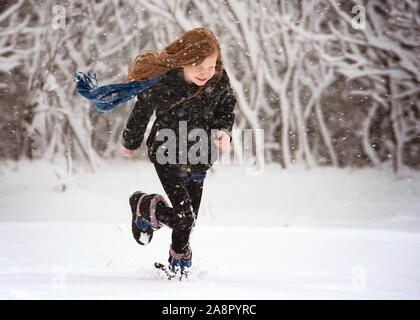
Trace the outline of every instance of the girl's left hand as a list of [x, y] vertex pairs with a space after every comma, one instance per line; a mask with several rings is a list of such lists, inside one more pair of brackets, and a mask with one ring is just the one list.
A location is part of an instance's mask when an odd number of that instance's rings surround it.
[[135, 152], [135, 150], [131, 150], [127, 149], [121, 145], [120, 146], [120, 150], [124, 155], [128, 157], [132, 157], [134, 152]]
[[218, 138], [218, 140], [213, 140], [214, 143], [222, 150], [226, 150], [228, 147], [230, 143], [230, 136], [225, 132], [221, 130], [219, 130], [216, 135]]

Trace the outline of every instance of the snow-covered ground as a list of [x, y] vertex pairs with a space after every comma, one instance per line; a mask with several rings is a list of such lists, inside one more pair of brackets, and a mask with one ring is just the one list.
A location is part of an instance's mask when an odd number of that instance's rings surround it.
[[193, 269], [187, 282], [164, 280], [153, 266], [154, 261], [166, 262], [170, 240], [170, 229], [160, 229], [149, 246], [141, 247], [132, 239], [128, 196], [135, 190], [164, 193], [152, 165], [147, 162], [122, 160], [105, 162], [95, 174], [80, 171], [69, 181], [65, 192], [59, 191], [58, 181], [50, 164], [40, 162], [0, 163], [0, 299], [7, 299], [420, 299], [420, 173], [413, 172], [403, 178], [396, 178], [387, 170], [318, 168], [309, 170], [297, 167], [286, 171], [275, 165], [266, 165], [261, 175], [246, 175], [242, 166], [223, 165], [207, 176], [199, 218], [191, 240], [193, 252]]

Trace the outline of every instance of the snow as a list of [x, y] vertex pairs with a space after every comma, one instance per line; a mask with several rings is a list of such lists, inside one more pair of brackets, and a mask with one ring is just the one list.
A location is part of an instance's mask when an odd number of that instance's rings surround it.
[[163, 228], [155, 233], [151, 244], [142, 248], [132, 238], [128, 197], [135, 190], [164, 194], [152, 164], [138, 160], [123, 159], [105, 162], [96, 173], [80, 170], [68, 183], [66, 191], [62, 193], [52, 165], [41, 161], [0, 164], [0, 299], [282, 299], [420, 299], [420, 172], [413, 172], [404, 177], [394, 177], [388, 170], [319, 168], [308, 170], [296, 166], [284, 171], [277, 165], [266, 165], [261, 175], [246, 175], [243, 166], [216, 165], [218, 171], [207, 174], [200, 214], [191, 239], [193, 266], [190, 279], [181, 282], [165, 280], [152, 265], [155, 261], [166, 263], [171, 236], [170, 229]]

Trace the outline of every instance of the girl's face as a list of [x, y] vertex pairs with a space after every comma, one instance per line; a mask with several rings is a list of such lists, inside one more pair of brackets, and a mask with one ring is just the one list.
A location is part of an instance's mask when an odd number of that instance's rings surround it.
[[206, 82], [212, 78], [215, 73], [217, 54], [213, 54], [205, 59], [201, 64], [192, 66], [187, 66], [183, 67], [183, 76], [185, 81], [189, 83], [193, 83], [199, 86], [203, 86]]

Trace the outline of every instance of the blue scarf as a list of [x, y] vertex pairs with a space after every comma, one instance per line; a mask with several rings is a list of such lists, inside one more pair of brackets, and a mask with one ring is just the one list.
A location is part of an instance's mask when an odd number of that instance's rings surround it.
[[95, 100], [95, 104], [98, 112], [103, 113], [113, 109], [120, 104], [128, 101], [135, 97], [142, 91], [154, 85], [161, 80], [165, 76], [162, 74], [157, 76], [149, 80], [143, 81], [134, 81], [126, 83], [111, 84], [109, 85], [98, 87], [98, 81], [96, 77], [96, 73], [92, 75], [89, 71], [87, 75], [82, 72], [75, 73], [76, 79], [73, 81], [76, 83], [76, 87], [79, 93], [86, 98], [91, 100]]

